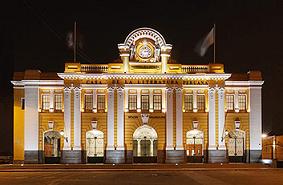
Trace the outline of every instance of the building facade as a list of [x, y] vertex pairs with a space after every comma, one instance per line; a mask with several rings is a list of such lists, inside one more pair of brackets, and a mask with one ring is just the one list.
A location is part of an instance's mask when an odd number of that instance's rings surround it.
[[13, 82], [14, 88], [14, 161], [29, 163], [140, 163], [144, 162], [157, 163], [216, 162], [257, 162], [261, 159], [262, 110], [261, 97], [262, 79], [260, 71], [251, 71], [245, 74], [229, 74], [224, 72], [224, 66], [220, 64], [196, 65], [180, 65], [170, 58], [172, 45], [166, 43], [162, 35], [154, 29], [148, 28], [139, 28], [130, 33], [122, 44], [118, 44], [119, 53], [121, 58], [108, 64], [82, 64], [78, 62], [65, 63], [65, 71], [61, 73], [45, 73], [35, 70], [27, 70], [23, 72], [15, 72]]

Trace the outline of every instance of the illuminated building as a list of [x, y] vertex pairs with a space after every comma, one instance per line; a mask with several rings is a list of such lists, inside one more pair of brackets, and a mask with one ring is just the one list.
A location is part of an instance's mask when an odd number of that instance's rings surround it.
[[220, 64], [196, 65], [184, 65], [176, 63], [170, 58], [172, 45], [166, 43], [162, 35], [155, 30], [148, 28], [139, 28], [130, 33], [122, 44], [117, 45], [121, 59], [108, 64], [82, 64], [78, 62], [65, 63], [65, 71], [61, 73], [45, 73], [34, 70], [27, 70], [23, 72], [15, 72], [13, 82], [14, 88], [14, 161], [30, 163], [89, 163], [93, 162], [114, 163], [129, 163], [146, 162], [169, 163], [247, 161], [255, 162], [259, 160], [261, 155], [262, 114], [261, 91], [263, 82], [260, 71], [251, 71], [245, 74], [229, 74], [224, 72], [224, 66]]

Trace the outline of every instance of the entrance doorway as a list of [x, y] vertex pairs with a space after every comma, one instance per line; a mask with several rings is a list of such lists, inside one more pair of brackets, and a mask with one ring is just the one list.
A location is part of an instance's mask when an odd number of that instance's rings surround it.
[[60, 159], [61, 155], [60, 150], [60, 140], [61, 136], [59, 132], [57, 131], [48, 131], [44, 133], [44, 155], [45, 163], [60, 163]]
[[86, 148], [87, 162], [90, 163], [103, 163], [104, 161], [104, 136], [103, 132], [96, 129], [94, 129], [87, 132], [86, 133]]
[[195, 129], [191, 130], [186, 133], [186, 148], [187, 162], [192, 163], [202, 163], [204, 158], [203, 150], [204, 140], [203, 142], [204, 136], [204, 135], [202, 131]]
[[146, 124], [141, 126], [136, 129], [133, 135], [133, 159], [134, 163], [156, 163], [157, 161], [157, 133], [154, 128]]
[[228, 144], [227, 142], [228, 154], [229, 162], [245, 162], [245, 132], [242, 130], [236, 129], [236, 130], [229, 132], [228, 137], [229, 135]]

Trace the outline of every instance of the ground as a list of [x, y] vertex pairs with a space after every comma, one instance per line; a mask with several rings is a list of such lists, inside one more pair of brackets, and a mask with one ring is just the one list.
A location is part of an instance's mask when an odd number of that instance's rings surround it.
[[276, 185], [283, 185], [283, 169], [267, 168], [256, 167], [250, 168], [247, 167], [243, 168], [227, 167], [199, 168], [201, 167], [193, 168], [184, 168], [164, 167], [152, 169], [152, 168], [117, 168], [98, 169], [88, 168], [57, 168], [50, 167], [46, 168], [2, 168], [0, 167], [0, 184], [7, 185], [54, 185], [82, 185], [86, 184], [107, 185], [154, 185], [164, 184], [169, 185], [200, 185], [204, 184], [215, 185], [254, 185], [252, 184], [261, 185], [269, 184]]

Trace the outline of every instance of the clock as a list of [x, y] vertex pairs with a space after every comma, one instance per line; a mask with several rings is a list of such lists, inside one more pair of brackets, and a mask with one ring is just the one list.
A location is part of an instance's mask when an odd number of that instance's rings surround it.
[[148, 58], [152, 56], [152, 50], [148, 45], [144, 45], [140, 47], [138, 53], [141, 58]]

